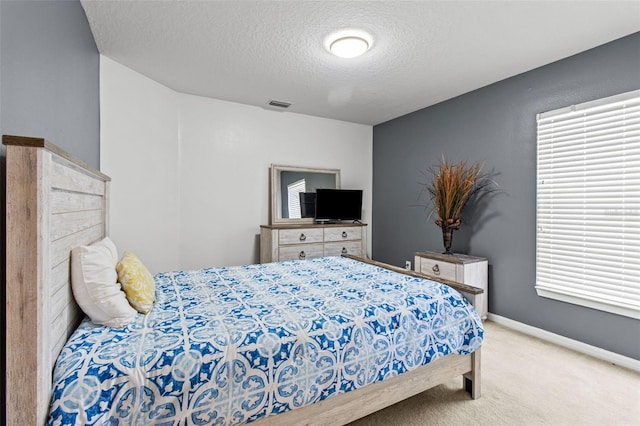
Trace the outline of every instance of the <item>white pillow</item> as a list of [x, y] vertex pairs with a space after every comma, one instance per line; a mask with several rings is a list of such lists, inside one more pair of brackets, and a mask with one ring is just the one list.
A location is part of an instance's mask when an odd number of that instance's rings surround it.
[[116, 265], [118, 261], [117, 249], [112, 241], [107, 237], [88, 246], [78, 246], [73, 248], [71, 252], [71, 281], [74, 296], [78, 304], [94, 323], [114, 327], [121, 327], [129, 323], [137, 313], [127, 301], [126, 296], [117, 280]]

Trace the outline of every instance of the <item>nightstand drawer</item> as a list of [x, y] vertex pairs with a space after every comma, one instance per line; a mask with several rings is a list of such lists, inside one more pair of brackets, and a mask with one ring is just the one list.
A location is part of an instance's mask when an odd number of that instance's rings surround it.
[[362, 238], [362, 227], [334, 227], [332, 228], [325, 228], [324, 233], [324, 238], [325, 242], [329, 242], [361, 240]]
[[339, 256], [343, 254], [348, 254], [361, 257], [362, 256], [361, 249], [361, 241], [347, 241], [343, 243], [339, 242], [325, 243], [324, 256]]
[[279, 245], [298, 244], [323, 243], [323, 228], [298, 228], [296, 229], [284, 229], [279, 231]]
[[445, 279], [484, 289], [484, 293], [475, 297], [475, 307], [482, 319], [486, 319], [488, 314], [488, 260], [485, 258], [460, 254], [445, 255], [437, 252], [416, 252], [414, 262], [417, 271], [427, 275], [436, 279]]
[[279, 249], [279, 261], [292, 260], [304, 260], [314, 258], [322, 257], [324, 250], [324, 246], [321, 242], [320, 244], [304, 244], [285, 246], [281, 246]]
[[420, 258], [420, 266], [419, 271], [427, 275], [448, 280], [457, 281], [456, 276], [456, 265], [454, 264], [438, 260], [431, 259], [425, 258]]

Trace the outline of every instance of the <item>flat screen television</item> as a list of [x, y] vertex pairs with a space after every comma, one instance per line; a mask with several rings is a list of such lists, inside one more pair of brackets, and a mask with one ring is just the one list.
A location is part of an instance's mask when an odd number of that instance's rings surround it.
[[322, 222], [359, 221], [362, 215], [362, 202], [363, 190], [339, 189], [316, 189], [316, 197], [315, 222]]

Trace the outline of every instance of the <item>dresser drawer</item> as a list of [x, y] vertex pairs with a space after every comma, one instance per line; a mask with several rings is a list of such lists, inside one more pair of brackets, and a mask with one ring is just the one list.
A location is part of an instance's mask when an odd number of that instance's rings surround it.
[[337, 242], [325, 243], [324, 247], [324, 256], [339, 256], [343, 254], [348, 254], [361, 257], [362, 256], [361, 247], [361, 241], [347, 241], [343, 242]]
[[366, 256], [366, 224], [353, 223], [345, 224], [310, 224], [274, 225], [262, 225], [260, 232], [260, 262], [264, 263], [288, 260], [296, 260], [301, 258], [308, 259], [332, 255], [340, 256], [343, 252], [343, 248], [347, 254], [361, 257]]
[[322, 257], [324, 252], [324, 246], [321, 242], [320, 244], [304, 244], [281, 246], [279, 248], [279, 261], [294, 260], [304, 260], [314, 258]]
[[420, 266], [419, 271], [427, 275], [448, 280], [457, 281], [456, 276], [456, 266], [455, 264], [433, 259], [425, 258], [420, 258]]
[[279, 231], [279, 245], [298, 244], [323, 243], [323, 228], [297, 228], [295, 229], [284, 229]]
[[327, 242], [345, 241], [362, 240], [362, 227], [354, 226], [356, 227], [329, 227], [325, 228], [324, 233], [324, 241]]

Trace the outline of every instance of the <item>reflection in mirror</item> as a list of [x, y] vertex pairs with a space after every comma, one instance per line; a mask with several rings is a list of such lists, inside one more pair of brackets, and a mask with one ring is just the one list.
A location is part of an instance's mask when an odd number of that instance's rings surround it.
[[271, 165], [271, 224], [296, 222], [305, 223], [313, 223], [315, 204], [315, 191], [320, 188], [340, 189], [340, 171], [336, 169], [320, 169]]
[[282, 218], [298, 219], [305, 218], [314, 217], [314, 212], [312, 207], [315, 205], [315, 193], [317, 188], [328, 188], [335, 189], [335, 174], [331, 173], [321, 173], [286, 171], [281, 171], [280, 176], [280, 190], [282, 195], [281, 206]]

